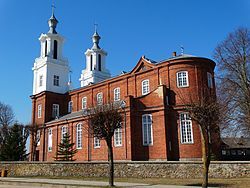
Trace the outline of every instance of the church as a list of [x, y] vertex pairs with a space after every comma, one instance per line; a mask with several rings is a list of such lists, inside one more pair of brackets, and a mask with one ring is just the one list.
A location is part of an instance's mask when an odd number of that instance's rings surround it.
[[107, 52], [101, 48], [100, 41], [101, 37], [95, 29], [92, 38], [93, 46], [85, 51], [86, 67], [79, 76], [80, 88], [71, 89], [70, 70], [69, 63], [63, 55], [64, 38], [55, 30], [58, 22], [53, 12], [48, 22], [49, 30], [46, 34], [41, 34], [39, 39], [41, 46], [40, 57], [36, 58], [32, 69], [34, 74], [33, 80], [32, 109], [32, 124], [38, 126], [36, 147], [32, 141], [30, 147], [35, 147], [36, 161], [54, 161], [57, 154], [58, 146], [65, 134], [69, 134], [78, 152], [74, 156], [75, 161], [103, 161], [108, 159], [107, 148], [105, 141], [96, 138], [92, 138], [84, 131], [88, 118], [86, 114], [86, 109], [105, 104], [120, 101], [122, 105], [123, 127], [116, 130], [113, 139], [114, 160], [120, 161], [161, 160], [201, 160], [201, 139], [199, 127], [189, 116], [184, 107], [192, 100], [197, 100], [206, 91], [215, 97], [215, 88], [214, 73], [215, 63], [211, 59], [173, 52], [172, 56], [157, 62], [144, 56], [140, 57], [138, 61], [130, 72], [123, 72], [118, 76], [112, 77], [106, 66], [106, 60]]

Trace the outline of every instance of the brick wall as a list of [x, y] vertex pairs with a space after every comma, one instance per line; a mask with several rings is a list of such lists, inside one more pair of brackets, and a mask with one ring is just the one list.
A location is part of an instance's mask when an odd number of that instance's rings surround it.
[[[60, 176], [67, 177], [65, 176], [78, 177], [108, 177], [108, 162], [63, 162], [65, 163], [47, 162], [0, 162], [0, 169], [4, 168], [8, 170], [8, 175], [13, 177], [18, 176], [54, 176]], [[162, 161], [140, 162], [136, 161], [134, 162], [115, 162], [115, 177], [129, 177], [148, 178], [152, 177], [171, 178], [201, 178], [202, 174], [202, 162], [172, 162]], [[210, 166], [209, 176], [215, 178], [250, 178], [250, 161], [245, 162], [243, 161], [225, 162], [221, 161], [219, 162], [212, 162]]]

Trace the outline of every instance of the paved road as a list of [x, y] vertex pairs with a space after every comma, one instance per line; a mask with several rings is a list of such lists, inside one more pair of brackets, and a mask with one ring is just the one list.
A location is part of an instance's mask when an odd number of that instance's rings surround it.
[[[66, 179], [49, 179], [29, 178], [12, 178], [9, 177], [5, 178], [0, 178], [0, 188], [42, 188], [40, 187], [49, 188], [87, 188], [100, 187], [104, 187], [108, 185], [108, 183], [107, 182], [95, 181], [72, 180]], [[185, 186], [165, 185], [152, 185], [140, 183], [115, 182], [116, 187], [129, 188], [198, 188], [194, 186]]]

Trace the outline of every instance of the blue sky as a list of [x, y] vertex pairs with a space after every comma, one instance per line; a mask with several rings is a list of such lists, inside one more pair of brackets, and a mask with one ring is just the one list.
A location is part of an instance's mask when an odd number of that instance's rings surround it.
[[[59, 21], [57, 32], [65, 36], [66, 40], [64, 51], [64, 56], [68, 58], [73, 73], [72, 80], [75, 88], [80, 87], [79, 79], [81, 71], [85, 66], [85, 58], [84, 53], [86, 49], [92, 46], [91, 37], [94, 31], [94, 23], [98, 22], [98, 31], [102, 38], [99, 45], [108, 52], [107, 65], [113, 76], [119, 74], [122, 70], [129, 71], [134, 67], [141, 56], [144, 55], [156, 61], [166, 59], [170, 56], [173, 51], [180, 53], [180, 45], [184, 46], [185, 53], [205, 57], [212, 58], [213, 51], [217, 44], [222, 41], [226, 37], [228, 33], [233, 31], [240, 26], [250, 27], [250, 0], [244, 0], [130, 0], [97, 0], [93, 1], [79, 0], [70, 1], [64, 0], [55, 0], [56, 9], [55, 12], [56, 17]], [[46, 33], [48, 29], [47, 21], [51, 15], [51, 0], [0, 0], [0, 95], [0, 101], [12, 106], [17, 120], [23, 123], [28, 123], [31, 118], [31, 101], [29, 97], [32, 93], [32, 86], [33, 74], [31, 69], [35, 58], [39, 56], [40, 50], [40, 44], [38, 40], [41, 33]]]

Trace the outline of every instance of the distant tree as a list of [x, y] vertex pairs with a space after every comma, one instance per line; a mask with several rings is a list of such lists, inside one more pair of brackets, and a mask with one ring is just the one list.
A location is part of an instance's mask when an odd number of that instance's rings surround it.
[[0, 126], [2, 127], [6, 127], [10, 125], [14, 122], [14, 114], [12, 109], [11, 106], [5, 104], [1, 102], [0, 103]]
[[5, 142], [2, 146], [0, 150], [0, 159], [3, 161], [20, 161], [27, 160], [27, 156], [28, 156], [26, 148], [26, 142], [29, 135], [29, 132], [26, 126], [16, 123], [14, 125], [9, 128], [8, 127], [7, 133], [5, 138]]
[[12, 125], [12, 124], [14, 121], [14, 114], [12, 109], [9, 105], [3, 104], [5, 103], [0, 102], [0, 149], [1, 147], [5, 142], [5, 139], [8, 134], [8, 126]]
[[90, 112], [90, 122], [88, 127], [88, 131], [91, 136], [100, 139], [104, 139], [106, 142], [108, 149], [109, 173], [109, 186], [114, 186], [114, 168], [113, 155], [112, 140], [114, 133], [115, 129], [121, 128], [122, 116], [119, 111], [120, 104], [116, 103], [115, 104], [111, 103], [109, 104], [101, 105], [97, 106], [94, 108], [89, 110]]
[[217, 145], [218, 139], [216, 139], [216, 135], [219, 135], [219, 129], [218, 125], [219, 119], [219, 113], [220, 109], [219, 105], [216, 101], [215, 97], [213, 97], [209, 95], [205, 96], [207, 97], [201, 97], [201, 99], [197, 101], [192, 101], [191, 99], [191, 104], [187, 105], [186, 109], [189, 113], [191, 119], [195, 121], [198, 125], [200, 130], [202, 149], [203, 172], [203, 178], [202, 187], [206, 188], [208, 185], [208, 174], [212, 151], [212, 143], [213, 145], [212, 139]]
[[41, 134], [39, 132], [39, 128], [38, 124], [30, 124], [28, 125], [27, 126], [29, 130], [30, 136], [29, 134], [30, 138], [31, 149], [30, 154], [30, 159], [31, 161], [35, 161], [37, 157], [36, 154], [37, 156], [36, 150], [38, 143], [40, 140], [40, 135], [37, 134]]
[[60, 161], [74, 161], [73, 156], [74, 158], [74, 155], [78, 152], [76, 151], [78, 150], [74, 149], [74, 145], [76, 144], [72, 143], [71, 144], [70, 136], [67, 132], [63, 137], [62, 141], [61, 141], [58, 146], [57, 157], [56, 155], [55, 160]]
[[223, 113], [224, 117], [224, 125], [240, 130], [240, 134], [250, 135], [250, 30], [247, 28], [239, 28], [234, 32], [229, 34], [226, 39], [217, 46], [214, 53], [214, 57], [217, 62], [218, 66], [218, 87], [217, 87], [219, 99], [223, 101], [224, 109], [225, 113]]

